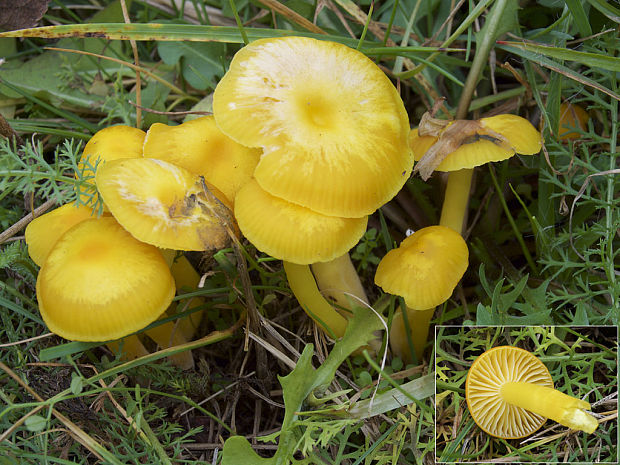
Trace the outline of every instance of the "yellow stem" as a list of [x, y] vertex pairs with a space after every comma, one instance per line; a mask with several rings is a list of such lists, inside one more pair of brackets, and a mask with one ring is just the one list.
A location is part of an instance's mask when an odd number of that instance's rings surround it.
[[440, 225], [448, 227], [462, 234], [472, 181], [473, 169], [464, 169], [452, 172], [449, 175], [441, 214]]
[[118, 340], [109, 342], [105, 345], [115, 354], [121, 353], [121, 357], [120, 358], [127, 361], [139, 358], [149, 353], [140, 340], [137, 335], [130, 335]]
[[368, 305], [368, 299], [348, 253], [328, 262], [323, 262], [312, 264], [311, 268], [317, 283], [318, 287], [325, 296], [333, 299], [338, 306], [349, 310], [364, 303]]
[[290, 287], [301, 306], [312, 319], [316, 322], [329, 334], [339, 338], [343, 336], [347, 325], [347, 320], [336, 311], [332, 305], [330, 305], [322, 295], [318, 288], [309, 266], [294, 264], [289, 262], [283, 261], [284, 267]]
[[510, 382], [501, 386], [500, 394], [506, 402], [557, 422], [574, 430], [580, 430], [591, 434], [596, 430], [598, 423], [594, 417], [586, 413], [583, 409], [590, 409], [590, 403], [567, 395], [549, 387], [522, 382]]
[[[407, 315], [410, 331], [410, 337], [418, 360], [422, 359], [424, 348], [426, 344], [430, 323], [434, 313], [434, 308], [426, 310], [415, 310], [407, 308]], [[406, 332], [406, 328], [400, 307], [394, 315], [390, 332], [390, 346], [393, 352], [406, 363], [413, 362]]]

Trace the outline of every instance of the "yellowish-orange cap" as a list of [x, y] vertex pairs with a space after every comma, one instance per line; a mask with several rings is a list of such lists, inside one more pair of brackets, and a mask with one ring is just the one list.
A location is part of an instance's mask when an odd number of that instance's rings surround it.
[[36, 286], [38, 303], [42, 317], [51, 331], [69, 340], [90, 341], [103, 341], [116, 339], [144, 328], [164, 312], [173, 299], [175, 290], [174, 280], [165, 261], [157, 248], [136, 240], [110, 216], [82, 221], [67, 231], [58, 241], [48, 256], [39, 273]]
[[545, 422], [546, 418], [511, 404], [502, 399], [500, 393], [502, 385], [508, 382], [522, 382], [540, 385], [553, 389], [553, 381], [549, 372], [543, 363], [528, 351], [516, 347], [506, 346], [499, 346], [486, 351], [474, 361], [468, 372], [466, 383], [466, 397], [468, 408], [473, 419], [480, 428], [493, 436], [508, 439], [515, 439], [527, 436], [538, 430]]
[[329, 216], [358, 217], [366, 216], [393, 197], [403, 185], [412, 170], [413, 158], [407, 143], [409, 128], [408, 116], [398, 93], [386, 75], [365, 55], [341, 44], [302, 37], [287, 37], [254, 41], [239, 51], [232, 60], [229, 70], [215, 89], [213, 106], [216, 122], [223, 132], [244, 145], [265, 148], [254, 175], [259, 185], [270, 194]]
[[93, 217], [92, 209], [83, 205], [78, 206], [74, 203], [68, 203], [36, 218], [27, 225], [25, 232], [25, 239], [28, 246], [28, 252], [33, 261], [38, 265], [42, 266], [50, 251], [61, 236], [68, 230], [76, 224], [85, 220]]
[[382, 288], [385, 292], [403, 297], [407, 306], [415, 310], [423, 310], [430, 309], [446, 301], [451, 296], [454, 289], [467, 269], [468, 263], [468, 251], [466, 243], [458, 233], [449, 228], [442, 226], [432, 226], [421, 229], [404, 240], [399, 247], [388, 252], [378, 265], [375, 277], [375, 283]]
[[[517, 153], [524, 155], [532, 155], [538, 153], [541, 148], [541, 135], [531, 123], [526, 119], [516, 115], [503, 114], [487, 118], [483, 118], [478, 121], [477, 130], [471, 134], [462, 134], [463, 140], [455, 141], [456, 149], [447, 154], [435, 169], [437, 171], [454, 171], [462, 169], [470, 169], [486, 163], [504, 160], [511, 157]], [[416, 161], [421, 159], [440, 138], [428, 135], [418, 136], [418, 129], [412, 129], [409, 136], [409, 144], [413, 152]], [[454, 121], [446, 125], [444, 132], [454, 125], [458, 125], [460, 121]], [[469, 128], [473, 128], [472, 122], [468, 121]], [[504, 140], [496, 138], [498, 133]]]
[[256, 181], [252, 180], [239, 191], [235, 200], [235, 217], [244, 236], [260, 250], [276, 258], [297, 264], [308, 264], [331, 260], [344, 254], [357, 243], [366, 230], [367, 217], [357, 218], [342, 218], [326, 216], [275, 197], [261, 189]]
[[165, 160], [202, 176], [210, 183], [224, 193], [231, 205], [236, 193], [240, 187], [250, 180], [261, 155], [261, 150], [244, 146], [236, 142], [220, 131], [216, 124], [213, 116], [205, 116], [184, 123], [177, 126], [170, 126], [159, 123], [153, 124], [148, 131], [144, 143], [144, 157]]
[[224, 247], [229, 242], [225, 222], [232, 222], [232, 215], [229, 209], [220, 202], [210, 190], [206, 191], [198, 175], [165, 161], [147, 158], [115, 160], [107, 163], [98, 170], [96, 177], [97, 187], [110, 211], [120, 224], [139, 240], [159, 247], [180, 250], [205, 250]]
[[559, 139], [563, 141], [574, 140], [583, 136], [579, 133], [571, 130], [568, 128], [576, 128], [586, 131], [588, 120], [590, 119], [589, 115], [580, 105], [562, 102], [560, 106], [559, 133]]
[[[90, 176], [94, 177], [96, 173], [91, 170], [95, 165], [100, 166], [105, 162], [122, 158], [137, 158], [142, 157], [142, 148], [146, 133], [139, 129], [124, 125], [117, 125], [105, 128], [95, 133], [87, 143], [84, 148], [81, 159], [78, 164], [78, 169], [82, 171], [84, 176]], [[92, 192], [95, 192], [94, 179], [81, 188], [90, 192], [88, 185], [92, 186]], [[86, 204], [91, 203], [89, 198], [81, 194], [80, 202]]]

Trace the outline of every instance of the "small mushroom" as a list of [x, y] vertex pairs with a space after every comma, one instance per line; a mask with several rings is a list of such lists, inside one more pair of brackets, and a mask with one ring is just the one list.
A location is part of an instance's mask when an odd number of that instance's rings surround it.
[[166, 309], [173, 299], [175, 292], [174, 280], [165, 261], [157, 248], [136, 240], [110, 216], [83, 220], [62, 235], [48, 255], [38, 275], [36, 289], [41, 315], [51, 331], [69, 340], [86, 341], [105, 341], [117, 339], [139, 330], [156, 320]]
[[587, 129], [588, 122], [590, 118], [589, 114], [580, 105], [564, 102], [562, 102], [560, 106], [559, 131], [559, 139], [564, 142], [564, 141], [575, 140], [581, 138], [582, 134], [570, 129], [572, 128], [579, 129], [583, 131]]
[[205, 184], [199, 176], [175, 165], [161, 160], [141, 158], [116, 160], [108, 162], [97, 170], [96, 181], [97, 187], [111, 213], [123, 227], [139, 240], [163, 248], [178, 250], [194, 250], [199, 251], [225, 247], [228, 241], [227, 225], [233, 222], [229, 208], [219, 200], [223, 195], [216, 189]]
[[232, 204], [237, 191], [251, 179], [261, 153], [260, 149], [246, 147], [236, 142], [221, 131], [216, 127], [214, 116], [204, 116], [176, 126], [170, 126], [159, 123], [153, 124], [148, 131], [144, 143], [143, 151], [144, 157], [164, 160], [186, 169], [191, 172], [202, 176], [225, 195], [228, 202]]
[[422, 119], [420, 127], [410, 132], [409, 143], [417, 162], [415, 170], [420, 172], [421, 178], [426, 179], [435, 171], [451, 171], [442, 210], [440, 224], [461, 232], [470, 191], [472, 168], [489, 162], [503, 160], [511, 157], [517, 153], [527, 155], [538, 153], [541, 147], [541, 136], [528, 120], [509, 113], [473, 121], [468, 120], [442, 121], [428, 116]]
[[591, 408], [588, 402], [569, 396], [553, 388], [553, 381], [545, 365], [528, 351], [516, 347], [506, 346], [499, 346], [486, 351], [474, 361], [468, 373], [466, 383], [466, 397], [468, 408], [473, 419], [480, 428], [492, 436], [507, 439], [515, 439], [527, 436], [538, 430], [548, 418], [572, 429], [593, 433], [598, 426], [597, 420], [584, 411]]
[[[462, 237], [452, 229], [442, 226], [431, 226], [419, 230], [404, 240], [398, 248], [390, 250], [380, 262], [375, 275], [375, 283], [388, 293], [404, 297], [408, 321], [412, 332], [411, 339], [417, 356], [421, 357], [427, 339], [429, 324], [435, 307], [448, 300], [468, 267], [468, 248]], [[411, 361], [402, 315], [397, 313], [394, 318], [390, 336], [390, 344], [395, 353], [404, 360]]]

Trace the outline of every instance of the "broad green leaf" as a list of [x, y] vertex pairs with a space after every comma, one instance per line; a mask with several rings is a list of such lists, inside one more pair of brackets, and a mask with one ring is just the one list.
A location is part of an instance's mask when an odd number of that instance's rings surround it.
[[43, 417], [38, 415], [32, 415], [26, 419], [24, 424], [29, 431], [33, 432], [37, 432], [41, 431], [45, 428], [47, 424], [47, 420]]
[[241, 464], [246, 465], [269, 465], [274, 463], [273, 459], [269, 458], [263, 458], [257, 455], [252, 448], [249, 442], [243, 436], [233, 436], [226, 440], [224, 444], [222, 454], [223, 454], [222, 465], [237, 465]]
[[78, 375], [74, 375], [72, 378], [71, 382], [70, 387], [71, 392], [75, 395], [79, 395], [82, 391], [83, 389], [83, 379], [82, 377]]
[[165, 42], [158, 42], [158, 52], [165, 64], [173, 65], [181, 61], [181, 71], [185, 80], [193, 87], [199, 90], [204, 90], [208, 88], [214, 88], [216, 83], [216, 78], [221, 76], [224, 72], [223, 66], [226, 50], [225, 45], [220, 43]]

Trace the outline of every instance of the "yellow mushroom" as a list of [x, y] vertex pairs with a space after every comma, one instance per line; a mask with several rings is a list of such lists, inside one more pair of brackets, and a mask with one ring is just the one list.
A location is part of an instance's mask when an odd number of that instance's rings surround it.
[[83, 205], [78, 206], [74, 203], [68, 203], [44, 214], [36, 218], [27, 225], [25, 232], [25, 239], [28, 246], [28, 252], [33, 261], [38, 265], [42, 266], [49, 253], [62, 235], [73, 226], [87, 219], [94, 217], [91, 208]]
[[425, 180], [435, 171], [451, 171], [450, 178], [445, 195], [440, 224], [461, 232], [468, 200], [471, 183], [472, 168], [489, 162], [503, 160], [511, 157], [517, 153], [527, 155], [539, 153], [541, 146], [541, 137], [539, 132], [525, 119], [515, 115], [504, 114], [472, 121], [468, 120], [444, 121], [424, 116], [419, 128], [410, 132], [409, 143], [417, 162], [416, 169]]
[[222, 195], [215, 188], [206, 186], [199, 176], [170, 163], [160, 160], [145, 158], [115, 160], [107, 163], [98, 170], [96, 177], [97, 187], [111, 213], [123, 227], [139, 240], [163, 248], [178, 250], [194, 250], [199, 251], [225, 247], [228, 242], [227, 226], [233, 223], [230, 211], [218, 198]]
[[[444, 226], [430, 226], [420, 230], [405, 239], [398, 248], [390, 250], [379, 264], [375, 276], [375, 281], [385, 292], [403, 297], [406, 305], [407, 318], [411, 331], [411, 339], [417, 356], [421, 357], [427, 338], [430, 320], [433, 314], [434, 308], [449, 299], [468, 266], [468, 251], [466, 243], [458, 233]], [[410, 352], [401, 309], [394, 317], [390, 335], [390, 344], [394, 352], [403, 360], [411, 361]]]
[[243, 234], [260, 250], [272, 256], [283, 260], [290, 286], [304, 309], [318, 322], [331, 333], [338, 337], [342, 336], [346, 327], [346, 320], [336, 312], [330, 304], [325, 301], [317, 289], [315, 281], [307, 265], [312, 263], [332, 261], [345, 254], [360, 239], [366, 228], [367, 218], [341, 218], [322, 215], [309, 209], [286, 201], [273, 196], [263, 190], [253, 179], [239, 191], [235, 199], [235, 217]]
[[174, 280], [165, 261], [157, 248], [136, 240], [111, 217], [86, 219], [72, 227], [58, 240], [46, 259], [38, 275], [36, 289], [41, 315], [51, 331], [67, 339], [82, 341], [105, 341], [117, 339], [139, 330], [156, 320], [165, 310], [171, 302], [175, 292]]
[[213, 116], [205, 116], [184, 123], [177, 126], [170, 126], [159, 123], [153, 124], [148, 131], [144, 143], [143, 151], [144, 157], [164, 160], [186, 169], [191, 172], [202, 176], [225, 195], [231, 205], [238, 189], [250, 180], [257, 164], [261, 153], [260, 149], [246, 147], [236, 142], [220, 131], [216, 124]]
[[583, 131], [587, 130], [587, 125], [590, 118], [589, 114], [580, 105], [562, 102], [560, 106], [559, 131], [559, 140], [564, 141], [579, 139], [583, 135], [569, 128], [577, 128]]
[[548, 418], [572, 429], [593, 433], [598, 426], [597, 419], [585, 412], [591, 405], [587, 402], [567, 395], [553, 388], [553, 381], [545, 365], [527, 350], [509, 346], [499, 346], [485, 352], [475, 360], [468, 372], [466, 383], [466, 396], [468, 408], [472, 417], [479, 427], [489, 434], [500, 438], [513, 439], [527, 436], [538, 430]]
[[301, 37], [256, 40], [243, 48], [233, 58], [229, 70], [215, 89], [213, 105], [215, 120], [222, 131], [241, 144], [251, 147], [262, 147], [264, 152], [253, 174], [261, 188], [275, 196], [329, 216], [360, 218], [370, 214], [394, 196], [404, 184], [412, 170], [413, 158], [407, 144], [409, 125], [406, 111], [398, 93], [386, 75], [365, 55], [341, 44]]
[[[328, 217], [356, 219], [357, 224], [394, 196], [409, 177], [414, 161], [407, 142], [409, 127], [408, 118], [400, 97], [391, 82], [375, 64], [361, 53], [340, 44], [301, 37], [256, 40], [235, 54], [228, 72], [215, 89], [213, 109], [216, 122], [222, 131], [243, 145], [263, 148], [263, 153], [254, 173], [257, 184], [273, 197]], [[343, 306], [352, 307], [347, 295], [352, 294], [365, 303], [367, 298], [347, 254], [328, 259], [321, 254], [305, 264], [321, 260], [322, 264], [313, 268], [318, 282]], [[331, 313], [329, 320], [341, 320], [340, 316], [322, 296], [310, 271], [305, 265], [285, 260], [284, 265], [290, 285], [309, 315]]]
[[[82, 172], [83, 176], [94, 178], [96, 172], [92, 172], [91, 167], [99, 166], [108, 161], [124, 158], [137, 158], [142, 157], [142, 149], [146, 133], [139, 129], [133, 127], [122, 125], [118, 125], [105, 128], [95, 133], [85, 146], [80, 160], [78, 164], [78, 169]], [[96, 191], [94, 180], [88, 182], [81, 188], [94, 192]], [[86, 204], [90, 203], [86, 195], [80, 195], [80, 202]]]

